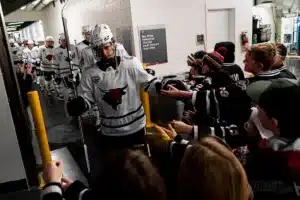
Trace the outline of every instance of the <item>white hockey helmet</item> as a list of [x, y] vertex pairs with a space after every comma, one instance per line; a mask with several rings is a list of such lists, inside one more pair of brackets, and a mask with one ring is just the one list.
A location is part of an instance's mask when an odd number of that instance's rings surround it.
[[9, 43], [15, 43], [14, 39], [12, 38], [10, 38], [9, 41]]
[[54, 38], [51, 36], [47, 36], [45, 41], [48, 42], [54, 42]]
[[113, 42], [114, 42], [113, 35], [111, 31], [107, 25], [105, 26], [101, 24], [102, 25], [96, 25], [92, 32], [92, 46], [94, 47], [101, 46], [108, 43]]
[[43, 42], [45, 42], [45, 39], [41, 38], [40, 37], [37, 41], [38, 43]]
[[100, 29], [110, 31], [112, 33], [111, 29], [110, 28], [107, 24], [101, 24], [99, 25]]
[[27, 44], [29, 45], [33, 45], [34, 44], [33, 40], [28, 40]]
[[59, 40], [65, 40], [66, 38], [64, 33], [60, 33], [59, 36]]
[[83, 35], [91, 32], [91, 28], [90, 25], [85, 25], [83, 26], [82, 27], [82, 33]]

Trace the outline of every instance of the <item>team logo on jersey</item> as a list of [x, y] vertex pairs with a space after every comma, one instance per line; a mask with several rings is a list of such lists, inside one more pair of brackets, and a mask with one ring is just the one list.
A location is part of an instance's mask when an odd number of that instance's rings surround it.
[[100, 77], [98, 76], [94, 76], [92, 77], [92, 81], [94, 84], [98, 84], [100, 80]]
[[17, 55], [17, 51], [13, 51], [14, 56], [16, 53]]
[[226, 88], [222, 87], [221, 89], [220, 87], [220, 94], [221, 96], [226, 98], [229, 97], [229, 93]]
[[122, 105], [122, 96], [126, 94], [125, 90], [128, 86], [127, 84], [126, 86], [122, 88], [118, 88], [107, 90], [103, 90], [99, 88], [102, 93], [104, 93], [102, 100], [103, 100], [110, 105], [113, 109], [117, 110], [117, 108], [121, 103]]
[[49, 54], [46, 56], [46, 58], [48, 61], [52, 61], [54, 57], [53, 55]]
[[63, 52], [61, 50], [60, 55], [63, 55]]

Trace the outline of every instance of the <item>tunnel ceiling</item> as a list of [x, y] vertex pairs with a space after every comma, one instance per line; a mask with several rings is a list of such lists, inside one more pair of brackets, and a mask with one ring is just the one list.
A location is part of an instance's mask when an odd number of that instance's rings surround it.
[[4, 16], [5, 15], [6, 15], [16, 10], [29, 3], [33, 1], [34, 0], [0, 0]]

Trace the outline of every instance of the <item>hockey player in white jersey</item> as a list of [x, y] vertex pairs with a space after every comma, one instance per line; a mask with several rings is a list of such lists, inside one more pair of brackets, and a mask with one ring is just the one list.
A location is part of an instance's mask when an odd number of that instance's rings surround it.
[[146, 121], [144, 109], [140, 100], [140, 90], [142, 87], [146, 91], [156, 91], [160, 86], [160, 82], [153, 76], [149, 74], [143, 69], [142, 64], [138, 59], [134, 57], [124, 56], [122, 60], [120, 56], [116, 56], [116, 43], [110, 30], [97, 26], [92, 30], [92, 49], [97, 61], [94, 65], [86, 69], [83, 73], [79, 89], [79, 96], [71, 101], [67, 105], [68, 111], [71, 116], [78, 116], [91, 108], [93, 104], [98, 105], [101, 118], [101, 126], [102, 126], [100, 142], [106, 147], [131, 147], [137, 144], [144, 144], [145, 127]]
[[52, 36], [47, 36], [46, 39], [46, 43], [45, 45], [40, 47], [39, 50], [39, 57], [41, 61], [41, 71], [43, 75], [48, 96], [52, 96], [52, 92], [53, 94], [55, 92], [53, 82], [53, 77], [55, 74], [55, 69], [57, 65], [56, 58], [55, 58], [54, 39]]
[[[33, 64], [33, 68], [34, 82], [38, 84], [40, 84], [41, 67], [41, 61], [39, 55], [39, 49], [40, 45], [36, 46], [34, 46], [31, 51], [31, 55]], [[44, 40], [41, 39], [43, 42], [44, 44]], [[40, 43], [40, 40], [37, 42]]]
[[[78, 66], [76, 66], [76, 61], [74, 62], [71, 60], [76, 58], [75, 51], [75, 47], [74, 45], [70, 45], [70, 52], [68, 52], [66, 45], [66, 39], [64, 33], [61, 33], [59, 39], [60, 46], [56, 48], [55, 49], [55, 56], [57, 60], [58, 65], [56, 70], [55, 71], [55, 76], [56, 88], [58, 95], [59, 100], [64, 100], [64, 95], [63, 97], [62, 91], [63, 85], [68, 89], [68, 93], [70, 98], [74, 97], [73, 77], [72, 74], [71, 67], [76, 67], [77, 70]], [[72, 66], [69, 65], [72, 64]]]
[[16, 66], [20, 63], [21, 59], [20, 58], [20, 53], [22, 56], [22, 53], [18, 44], [16, 43], [15, 43], [14, 39], [10, 38], [12, 39], [9, 39], [9, 42], [10, 52], [12, 56], [14, 66]]
[[[85, 68], [85, 66], [89, 63], [85, 60], [88, 58], [92, 58], [92, 61], [94, 61], [94, 57], [91, 51], [90, 52], [90, 57], [83, 57], [83, 50], [90, 46], [91, 34], [91, 29], [89, 25], [85, 25], [87, 26], [82, 26], [82, 34], [84, 38], [84, 40], [80, 42], [76, 45], [76, 56], [78, 57], [79, 65], [79, 66], [81, 70]], [[90, 63], [93, 64], [94, 62]]]
[[[80, 55], [81, 61], [81, 70], [83, 70], [87, 67], [91, 66], [96, 62], [92, 49], [93, 48], [89, 45], [80, 52], [79, 52], [81, 56]], [[123, 45], [119, 43], [115, 43], [116, 49], [116, 56], [118, 56], [122, 59], [123, 56], [129, 56]], [[112, 32], [110, 28], [107, 24], [99, 24], [101, 25], [96, 25], [101, 29], [105, 29], [111, 33], [112, 35]]]
[[31, 52], [33, 48], [34, 44], [32, 40], [28, 40], [28, 41], [24, 47], [23, 52], [23, 60], [26, 66], [27, 65], [32, 65], [33, 62], [32, 57], [32, 52]]

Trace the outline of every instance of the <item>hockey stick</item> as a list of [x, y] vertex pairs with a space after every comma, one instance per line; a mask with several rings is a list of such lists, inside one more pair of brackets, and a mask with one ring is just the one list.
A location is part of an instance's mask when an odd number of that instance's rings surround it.
[[[73, 76], [73, 66], [71, 62], [70, 53], [69, 55], [70, 49], [70, 43], [68, 31], [67, 26], [67, 20], [64, 16], [64, 10], [67, 6], [70, 1], [68, 0], [67, 0], [64, 5], [61, 12], [62, 19], [64, 32], [66, 40], [66, 45], [69, 64], [70, 69]], [[87, 170], [90, 175], [91, 170], [90, 169], [90, 165], [88, 153], [87, 146], [85, 142], [84, 137], [82, 126], [82, 121], [80, 116], [79, 115], [78, 119], [81, 136], [81, 139], [83, 144], [85, 157], [86, 160]], [[76, 97], [78, 97], [77, 88], [75, 80], [76, 80], [74, 76], [73, 79], [73, 88], [75, 96]]]

